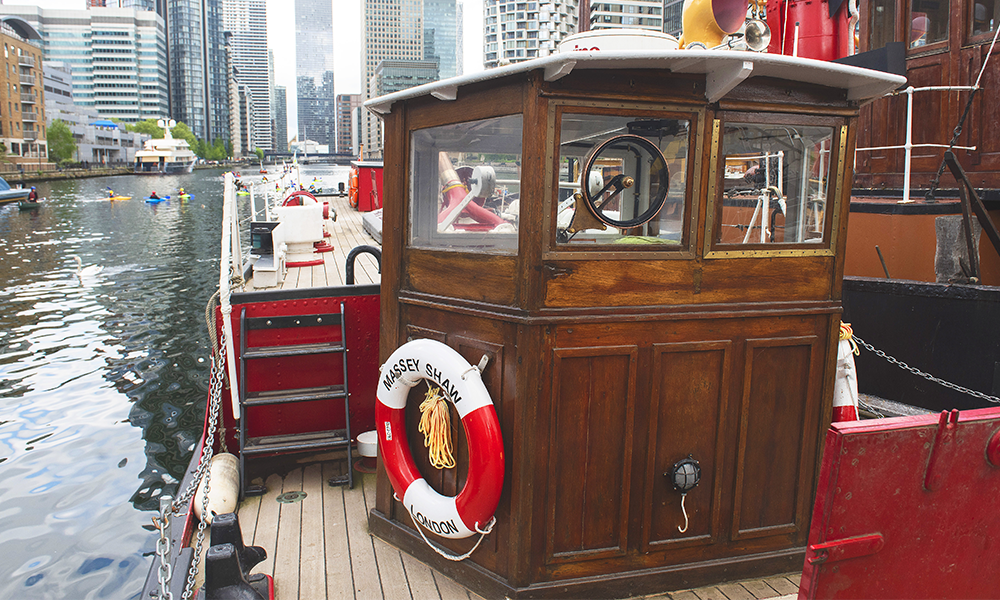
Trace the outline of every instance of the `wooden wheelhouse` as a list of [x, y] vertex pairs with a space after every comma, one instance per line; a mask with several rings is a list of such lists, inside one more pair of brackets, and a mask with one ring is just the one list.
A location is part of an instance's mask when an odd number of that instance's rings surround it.
[[[567, 53], [393, 94], [367, 103], [385, 122], [381, 359], [411, 338], [433, 338], [457, 349], [472, 365], [489, 356], [483, 379], [497, 408], [504, 441], [506, 477], [494, 528], [468, 560], [451, 563], [426, 545], [379, 464], [377, 503], [370, 513], [370, 530], [488, 597], [618, 597], [798, 569], [802, 563], [822, 441], [830, 417], [855, 132], [860, 104], [901, 84], [903, 78], [846, 66], [781, 56], [695, 50]], [[465, 483], [467, 440], [453, 417], [459, 467], [439, 472], [429, 465], [417, 426], [424, 383], [412, 390], [407, 408], [410, 445], [423, 475], [440, 494], [455, 495]], [[697, 460], [701, 479], [684, 495], [672, 485], [671, 469], [685, 459]], [[444, 214], [457, 179], [475, 208], [450, 221]], [[474, 539], [447, 540], [425, 531], [429, 540], [455, 554], [471, 549]]]

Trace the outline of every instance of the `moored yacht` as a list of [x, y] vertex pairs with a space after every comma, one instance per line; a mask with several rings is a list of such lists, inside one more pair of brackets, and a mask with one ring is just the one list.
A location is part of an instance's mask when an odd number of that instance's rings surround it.
[[191, 173], [197, 157], [185, 139], [173, 137], [170, 130], [177, 123], [173, 120], [160, 119], [156, 122], [164, 131], [164, 138], [146, 140], [143, 150], [136, 151], [135, 162], [135, 174], [158, 174]]

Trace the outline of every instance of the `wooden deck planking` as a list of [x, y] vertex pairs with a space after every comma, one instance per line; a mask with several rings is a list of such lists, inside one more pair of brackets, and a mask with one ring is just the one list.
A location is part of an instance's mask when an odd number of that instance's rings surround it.
[[341, 472], [329, 463], [323, 465], [323, 472], [320, 483], [323, 491], [324, 531], [327, 593], [326, 597], [331, 600], [345, 600], [354, 598], [354, 584], [351, 566], [347, 529], [347, 518], [345, 510], [344, 491], [342, 487], [333, 487], [321, 484]]
[[[287, 600], [299, 599], [300, 575], [299, 568], [301, 557], [302, 531], [302, 502], [292, 502], [290, 503], [279, 503], [280, 510], [277, 543], [274, 552], [275, 560], [274, 565], [275, 596]], [[302, 481], [303, 473], [301, 469], [292, 470], [283, 480], [282, 494], [302, 490]]]
[[324, 483], [321, 463], [304, 467], [302, 489], [308, 495], [300, 501], [302, 507], [301, 524], [299, 591], [299, 598], [308, 599], [325, 597], [327, 588], [326, 575], [325, 520], [323, 494]]
[[[267, 478], [267, 491], [263, 496], [246, 498], [238, 509], [246, 543], [264, 547], [268, 558], [252, 571], [273, 575], [277, 597], [286, 600], [484, 600], [479, 596], [422, 562], [368, 533], [367, 516], [375, 501], [375, 476], [356, 474], [354, 490], [326, 484], [329, 478], [340, 474], [343, 462], [332, 461], [295, 469], [283, 477], [272, 475]], [[643, 600], [792, 600], [798, 592], [798, 573], [645, 596]], [[302, 490], [307, 496], [298, 502], [278, 503], [279, 494]]]

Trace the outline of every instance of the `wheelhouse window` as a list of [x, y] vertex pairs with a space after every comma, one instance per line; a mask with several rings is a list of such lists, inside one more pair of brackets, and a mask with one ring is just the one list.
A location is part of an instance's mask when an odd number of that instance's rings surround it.
[[517, 252], [520, 202], [520, 175], [523, 121], [520, 114], [417, 130], [411, 134], [410, 209], [410, 244], [415, 247], [511, 253]]
[[970, 10], [971, 12], [969, 20], [970, 28], [969, 33], [970, 37], [974, 37], [988, 34], [992, 34], [1000, 21], [1000, 3], [996, 0], [973, 0], [970, 4]]
[[616, 248], [631, 245], [653, 248], [680, 249], [687, 248], [689, 235], [686, 225], [689, 220], [688, 168], [692, 131], [690, 115], [624, 115], [619, 111], [615, 114], [561, 113], [558, 167], [558, 194], [556, 206], [556, 239], [558, 244], [579, 248], [612, 245]]
[[834, 131], [833, 127], [768, 123], [729, 122], [722, 129], [720, 168], [724, 168], [722, 189], [716, 200], [715, 241], [717, 245], [766, 246], [797, 244], [828, 246], [827, 212], [831, 175], [831, 161], [834, 156]]
[[948, 40], [949, 16], [949, 3], [938, 0], [912, 0], [910, 13], [909, 34], [909, 47], [913, 49], [943, 41]]

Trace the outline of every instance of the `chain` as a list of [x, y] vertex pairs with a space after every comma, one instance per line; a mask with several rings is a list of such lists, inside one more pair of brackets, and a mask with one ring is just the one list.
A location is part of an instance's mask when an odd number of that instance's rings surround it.
[[[173, 600], [173, 595], [169, 588], [172, 577], [172, 568], [169, 561], [170, 551], [170, 541], [166, 531], [170, 518], [180, 513], [181, 509], [187, 505], [196, 493], [202, 479], [205, 479], [205, 492], [203, 496], [203, 516], [207, 514], [207, 499], [210, 482], [209, 467], [213, 454], [216, 427], [219, 419], [225, 367], [225, 345], [220, 345], [217, 361], [213, 362], [210, 379], [209, 425], [203, 450], [198, 466], [188, 488], [170, 503], [161, 507], [160, 515], [152, 520], [160, 533], [155, 550], [161, 561], [157, 577], [160, 585], [162, 600]], [[204, 532], [207, 522], [203, 517], [199, 523], [195, 553], [182, 596], [186, 600], [191, 597], [198, 568], [198, 562], [204, 538]]]
[[941, 379], [914, 367], [912, 367], [876, 348], [864, 341], [855, 334], [852, 338], [869, 351], [897, 366], [913, 374], [950, 389], [962, 393], [993, 403], [1000, 403], [1000, 397], [990, 395], [955, 384]]

